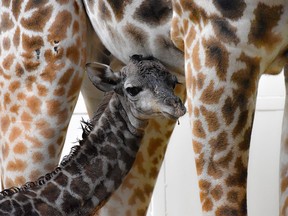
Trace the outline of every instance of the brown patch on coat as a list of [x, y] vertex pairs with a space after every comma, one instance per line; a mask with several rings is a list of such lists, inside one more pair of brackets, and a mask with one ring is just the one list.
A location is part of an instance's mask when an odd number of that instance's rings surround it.
[[33, 114], [40, 114], [41, 112], [41, 106], [42, 102], [39, 98], [35, 96], [30, 96], [32, 97], [28, 97], [27, 100], [27, 106]]
[[[112, 20], [112, 16], [111, 13], [108, 8], [106, 4], [106, 1], [100, 0], [98, 2], [98, 6], [99, 10], [98, 17], [99, 15], [101, 20], [110, 21]], [[92, 12], [94, 5], [94, 1], [89, 7], [89, 10], [90, 8]]]
[[149, 157], [152, 158], [155, 154], [156, 152], [157, 154], [158, 149], [164, 144], [164, 140], [162, 138], [158, 137], [159, 138], [152, 138], [149, 140], [149, 144], [147, 150]]
[[45, 60], [47, 63], [46, 67], [44, 69], [40, 74], [40, 76], [42, 79], [51, 83], [55, 80], [56, 76], [56, 73], [60, 71], [64, 67], [64, 63], [62, 60], [59, 64], [58, 60], [63, 58], [63, 49], [58, 49], [58, 51], [55, 55], [52, 50], [48, 49], [50, 50], [46, 50], [44, 54]]
[[176, 47], [183, 52], [184, 52], [184, 43], [183, 39], [180, 34], [182, 29], [182, 28], [180, 29], [178, 25], [179, 21], [180, 22], [178, 18], [174, 18], [172, 19], [171, 30], [172, 28], [171, 33], [171, 38]]
[[251, 100], [254, 100], [256, 96], [257, 84], [260, 77], [259, 75], [260, 71], [260, 59], [256, 57], [254, 58], [247, 56], [243, 52], [238, 60], [245, 63], [246, 67], [234, 73], [231, 78], [231, 81], [235, 83], [237, 87], [233, 91], [233, 97], [234, 101], [237, 105], [239, 107], [240, 113], [238, 118], [237, 123], [233, 131], [233, 136], [235, 137], [242, 132], [246, 125], [248, 120], [250, 109], [251, 103], [250, 105]]
[[40, 152], [34, 152], [32, 156], [32, 159], [33, 163], [39, 163], [43, 161], [44, 157], [42, 153]]
[[26, 88], [28, 91], [32, 91], [33, 85], [33, 83], [34, 85], [37, 79], [35, 76], [27, 76], [27, 78], [25, 80]]
[[60, 78], [58, 82], [58, 85], [61, 86], [65, 86], [65, 84], [67, 84], [70, 80], [71, 79], [74, 72], [74, 69], [72, 68], [70, 68], [66, 70]]
[[125, 11], [125, 7], [128, 5], [130, 5], [131, 1], [132, 0], [124, 0], [126, 1], [120, 0], [107, 0], [108, 4], [110, 4], [111, 9], [112, 7], [113, 13], [117, 21], [119, 22], [123, 19]]
[[0, 22], [0, 28], [2, 32], [2, 33], [11, 29], [14, 27], [14, 24], [11, 18], [9, 13], [4, 12], [1, 17]]
[[58, 96], [63, 96], [65, 93], [65, 88], [61, 87], [59, 87], [55, 89], [53, 93], [53, 95]]
[[231, 124], [232, 123], [234, 119], [234, 115], [237, 108], [237, 102], [233, 99], [231, 97], [227, 97], [225, 100], [224, 104], [221, 110], [226, 124], [227, 126]]
[[247, 110], [242, 112], [239, 115], [236, 126], [234, 128], [232, 133], [234, 138], [242, 132], [246, 125], [248, 120], [248, 112]]
[[252, 128], [253, 122], [250, 127], [246, 129], [246, 130], [243, 137], [243, 141], [238, 144], [239, 148], [239, 150], [243, 151], [247, 151], [249, 150], [251, 137]]
[[11, 45], [10, 39], [8, 37], [4, 37], [3, 41], [3, 45], [2, 46], [4, 50], [9, 50]]
[[189, 62], [186, 67], [185, 75], [186, 77], [186, 84], [187, 90], [191, 91], [191, 89], [194, 96], [196, 92], [196, 87], [195, 82], [196, 84], [196, 79], [194, 77], [192, 73], [192, 66], [190, 62]]
[[183, 13], [182, 8], [180, 4], [180, 0], [179, 2], [177, 1], [172, 1], [173, 7], [173, 12], [179, 16], [180, 17], [181, 17]]
[[67, 48], [66, 55], [69, 60], [73, 63], [77, 65], [78, 65], [80, 58], [79, 45], [78, 47], [75, 43], [75, 45], [73, 45]]
[[80, 26], [79, 22], [75, 20], [73, 24], [73, 28], [72, 33], [73, 36], [79, 33], [80, 31]]
[[77, 93], [79, 93], [82, 82], [82, 78], [83, 78], [79, 72], [78, 74], [77, 74], [74, 76], [70, 85], [70, 87], [67, 93], [67, 97], [70, 98], [75, 96], [79, 94]]
[[269, 7], [271, 6], [266, 5], [263, 3], [259, 3], [257, 7], [254, 12], [255, 18], [252, 22], [248, 37], [249, 43], [253, 44], [257, 47], [259, 48], [264, 47], [270, 50], [272, 50], [275, 45], [283, 39], [280, 36], [273, 32], [273, 28], [277, 26], [282, 14], [283, 14], [283, 5], [273, 6]]
[[224, 45], [220, 42], [218, 38], [211, 38], [203, 41], [203, 47], [204, 45], [206, 59], [205, 62], [206, 66], [211, 68], [215, 68], [217, 76], [218, 76], [221, 81], [225, 81], [226, 79], [228, 66], [229, 60], [229, 55], [227, 50]]
[[36, 0], [38, 1], [33, 0], [29, 0], [27, 4], [26, 3], [25, 12], [26, 12], [30, 10], [39, 8], [45, 6], [45, 4], [46, 4], [50, 1], [48, 0]]
[[24, 161], [20, 159], [16, 159], [13, 161], [9, 161], [7, 165], [6, 170], [12, 171], [16, 172], [15, 171], [23, 172], [26, 169], [27, 165], [28, 164]]
[[218, 10], [224, 17], [229, 19], [236, 20], [242, 17], [243, 15], [243, 13], [247, 6], [244, 0], [236, 0], [232, 1], [228, 0], [213, 0], [213, 3]]
[[[237, 208], [229, 206], [224, 206], [226, 205], [222, 206], [221, 206], [218, 208], [217, 209], [215, 213], [215, 216], [231, 215], [236, 216], [240, 216], [240, 214], [238, 212]], [[246, 215], [245, 213], [244, 215]]]
[[23, 125], [26, 130], [30, 130], [31, 129], [31, 125], [33, 118], [30, 114], [24, 111], [21, 116], [22, 125]]
[[200, 55], [199, 52], [199, 40], [194, 47], [192, 51], [192, 58], [194, 69], [198, 72], [199, 72], [201, 68], [201, 64], [199, 56]]
[[[195, 158], [195, 160], [197, 175], [200, 176], [202, 174], [205, 163], [204, 157], [204, 153], [200, 153], [202, 154], [199, 154], [199, 156]], [[193, 139], [193, 143], [195, 142]]]
[[208, 16], [206, 12], [200, 7], [195, 3], [191, 1], [181, 0], [180, 0], [180, 4], [183, 11], [184, 12], [189, 12], [189, 20], [193, 21], [193, 23], [200, 23], [202, 21], [204, 25], [206, 25], [208, 21]]
[[41, 148], [43, 146], [43, 142], [42, 144], [38, 138], [26, 135], [25, 134], [25, 138], [26, 140], [31, 142], [32, 143], [32, 147], [37, 148]]
[[20, 114], [18, 112], [20, 108], [20, 105], [14, 104], [16, 105], [11, 106], [10, 108], [10, 112], [13, 113], [18, 114], [16, 115]]
[[10, 54], [6, 56], [3, 60], [2, 64], [4, 69], [9, 70], [13, 63], [15, 58], [15, 55], [14, 54]]
[[217, 152], [221, 152], [225, 150], [226, 150], [227, 146], [229, 145], [228, 142], [228, 136], [226, 132], [221, 132], [216, 138], [212, 138], [209, 142], [209, 144], [211, 148], [212, 154], [215, 154]]
[[211, 211], [213, 207], [213, 203], [210, 197], [209, 198], [210, 193], [209, 193], [211, 189], [211, 183], [205, 180], [200, 180], [199, 183], [200, 194], [200, 198], [202, 205], [202, 210], [205, 211]]
[[203, 146], [202, 148], [202, 143], [195, 141], [193, 141], [193, 149], [195, 154], [200, 154], [201, 153]]
[[237, 203], [239, 200], [239, 196], [238, 192], [231, 190], [233, 191], [229, 191], [227, 195], [227, 200], [232, 203]]
[[20, 43], [20, 30], [19, 26], [18, 26], [14, 34], [13, 39], [13, 43], [16, 49], [19, 45]]
[[8, 156], [10, 151], [10, 147], [8, 143], [5, 142], [5, 144], [3, 144], [2, 149], [3, 160], [7, 160], [6, 159]]
[[50, 90], [46, 89], [48, 88], [43, 85], [39, 84], [37, 85], [38, 95], [41, 97], [47, 96], [47, 95], [49, 91]]
[[204, 89], [200, 98], [201, 101], [205, 104], [218, 104], [219, 101], [224, 91], [224, 88], [222, 87], [218, 89], [215, 89], [214, 85], [214, 81], [212, 80], [211, 80], [208, 86]]
[[228, 20], [217, 16], [211, 18], [211, 23], [215, 32], [216, 37], [217, 35], [218, 40], [223, 42], [226, 43], [234, 43], [236, 46], [240, 41], [240, 40], [236, 34], [237, 30], [238, 29], [234, 26], [232, 26]]
[[49, 139], [53, 138], [55, 134], [55, 130], [54, 129], [50, 127], [50, 125], [46, 120], [42, 119], [41, 119], [36, 122], [36, 127], [38, 131], [39, 129], [39, 132], [44, 138]]
[[9, 8], [11, 1], [12, 0], [2, 0], [2, 6], [7, 7], [5, 8]]
[[[36, 70], [40, 64], [40, 61], [35, 60], [35, 55], [34, 53], [39, 50], [44, 46], [44, 42], [42, 37], [38, 36], [34, 36], [30, 37], [27, 35], [23, 34], [22, 37], [22, 45], [26, 52], [25, 52], [21, 55], [25, 58], [24, 65], [25, 69], [30, 72], [31, 71]], [[37, 56], [37, 53], [36, 54]]]
[[[26, 29], [38, 32], [43, 32], [45, 26], [51, 17], [53, 8], [52, 6], [44, 6], [46, 7], [41, 7], [36, 10], [30, 17], [26, 19], [24, 18], [21, 19], [21, 25]], [[60, 20], [59, 21], [60, 23]]]
[[124, 28], [124, 31], [128, 38], [130, 38], [130, 39], [144, 47], [146, 43], [148, 36], [146, 32], [141, 28], [132, 24], [128, 23]]
[[205, 138], [206, 136], [205, 130], [204, 129], [202, 125], [202, 122], [199, 120], [194, 120], [193, 123], [193, 133], [196, 137], [201, 138]]
[[22, 34], [22, 43], [23, 47], [27, 53], [30, 53], [38, 49], [41, 49], [42, 46], [44, 46], [44, 42], [42, 37], [40, 36], [31, 36], [31, 37], [25, 34]]
[[54, 144], [50, 144], [48, 147], [49, 158], [55, 158], [56, 154], [55, 145]]
[[10, 119], [8, 115], [4, 116], [1, 117], [0, 127], [1, 125], [1, 130], [3, 133], [4, 134], [6, 133], [8, 128], [9, 128], [10, 124]]
[[163, 0], [152, 0], [148, 1], [143, 1], [140, 6], [136, 9], [134, 15], [133, 13], [133, 18], [143, 23], [152, 27], [158, 26], [168, 22], [171, 20], [172, 16], [172, 5], [171, 1]]
[[[1, 69], [1, 64], [0, 66], [0, 77], [1, 75], [4, 79], [9, 80], [11, 79], [11, 75], [10, 74], [6, 74], [2, 68]], [[1, 83], [1, 87], [3, 87], [3, 85], [5, 84]]]
[[51, 99], [53, 100], [46, 101], [47, 112], [49, 116], [54, 116], [59, 113], [61, 107], [61, 103], [57, 100]]
[[215, 179], [218, 179], [222, 177], [223, 175], [223, 170], [219, 167], [217, 162], [213, 160], [213, 158], [211, 157], [208, 163], [207, 172], [207, 174]]
[[222, 185], [218, 185], [216, 186], [211, 190], [211, 194], [215, 201], [216, 199], [216, 201], [220, 200], [224, 193], [223, 194], [223, 190], [221, 186]]
[[201, 113], [204, 117], [207, 123], [209, 132], [212, 132], [218, 130], [220, 125], [219, 126], [218, 116], [217, 118], [217, 113], [212, 111], [207, 110], [204, 106], [202, 106], [200, 107]]
[[18, 89], [20, 88], [21, 84], [19, 81], [14, 81], [12, 82], [11, 82], [8, 88], [11, 93], [13, 93]]
[[185, 43], [185, 45], [186, 49], [191, 47], [192, 44], [195, 39], [196, 35], [196, 32], [194, 28], [190, 28], [189, 31], [190, 32], [187, 32]]
[[9, 137], [9, 141], [12, 143], [13, 142], [22, 134], [22, 130], [18, 127], [14, 126], [15, 127], [12, 127]]
[[260, 68], [260, 58], [256, 57], [254, 58], [247, 56], [243, 52], [237, 60], [246, 64], [246, 67], [234, 73], [231, 78], [231, 81], [235, 83], [237, 86], [234, 92], [234, 100], [236, 100], [242, 110], [247, 108], [247, 99], [254, 95], [256, 91], [258, 81], [260, 77], [259, 78]]
[[67, 31], [70, 26], [72, 21], [72, 17], [71, 13], [65, 10], [60, 12], [59, 12], [55, 18], [55, 19], [48, 31], [49, 33], [48, 35], [48, 39], [51, 43], [55, 41], [61, 41], [67, 38]]
[[67, 109], [65, 109], [61, 110], [58, 114], [57, 120], [57, 124], [61, 125], [65, 123], [65, 121], [66, 123], [68, 118], [69, 120], [69, 114]]
[[16, 177], [14, 183], [15, 181], [15, 185], [23, 185], [26, 181], [25, 177], [23, 176], [18, 176]]
[[229, 174], [228, 178], [226, 179], [226, 183], [228, 187], [235, 187], [246, 188], [247, 180], [247, 164], [242, 161], [242, 157], [237, 157], [237, 158], [234, 165], [235, 170], [233, 173]]

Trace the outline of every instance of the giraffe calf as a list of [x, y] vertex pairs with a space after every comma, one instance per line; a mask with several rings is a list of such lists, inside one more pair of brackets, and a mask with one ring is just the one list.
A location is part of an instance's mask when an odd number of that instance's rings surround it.
[[186, 110], [181, 100], [174, 94], [173, 89], [178, 82], [176, 76], [170, 74], [164, 66], [155, 58], [136, 55], [131, 57], [131, 59], [127, 66], [123, 67], [120, 72], [113, 72], [108, 66], [97, 63], [87, 64], [87, 72], [90, 79], [97, 88], [107, 93], [93, 118], [83, 126], [83, 138], [78, 146], [73, 147], [70, 153], [53, 172], [41, 177], [38, 181], [26, 184], [20, 188], [13, 188], [5, 190], [0, 193], [0, 215], [49, 215], [89, 215], [103, 200], [107, 200], [113, 192], [117, 189], [132, 166], [142, 138], [149, 119], [159, 116], [165, 116], [169, 118], [176, 119], [185, 114]]

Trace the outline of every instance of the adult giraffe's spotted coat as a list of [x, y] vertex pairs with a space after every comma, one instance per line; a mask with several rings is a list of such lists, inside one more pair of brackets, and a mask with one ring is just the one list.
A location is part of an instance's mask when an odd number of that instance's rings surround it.
[[[250, 1], [240, 0], [224, 0], [202, 1], [185, 0], [175, 1], [161, 0], [140, 0], [118, 1], [100, 0], [98, 1], [84, 1], [86, 11], [95, 30], [105, 46], [96, 46], [98, 39], [93, 36], [94, 32], [88, 23], [86, 32], [85, 25], [78, 25], [80, 34], [87, 33], [87, 40], [84, 39], [78, 47], [83, 47], [85, 43], [93, 42], [87, 46], [87, 59], [90, 60], [97, 52], [97, 61], [108, 63], [111, 59], [104, 57], [109, 54], [105, 47], [116, 57], [126, 63], [129, 57], [134, 54], [153, 55], [175, 71], [181, 80], [184, 80], [184, 57], [185, 59], [185, 77], [189, 98], [188, 102], [191, 119], [194, 150], [196, 154], [196, 158], [203, 211], [207, 215], [246, 215], [246, 183], [249, 146], [258, 80], [263, 73], [277, 74], [287, 62], [287, 0], [254, 0]], [[174, 123], [162, 121], [150, 121], [134, 166], [122, 185], [98, 214], [115, 215], [145, 215], [156, 179]], [[7, 89], [10, 84], [8, 79], [16, 60], [22, 64], [26, 61], [19, 58], [22, 50], [12, 48], [21, 40], [13, 36], [21, 33], [30, 25], [35, 27], [35, 22], [17, 22], [16, 28], [11, 28], [23, 14], [30, 17], [33, 12], [42, 11], [44, 7], [52, 4], [55, 16], [61, 11], [57, 5], [63, 5], [73, 14], [73, 5], [68, 1], [38, 1], [13, 1], [1, 0], [1, 21], [0, 48], [0, 70], [3, 80], [1, 85]], [[281, 166], [281, 214], [285, 215], [288, 204], [287, 197], [287, 134], [287, 120], [288, 105], [286, 105], [283, 126]], [[11, 164], [14, 169], [14, 179], [8, 179], [7, 183], [23, 182], [24, 178], [17, 178], [18, 168], [32, 178], [31, 172], [34, 168], [26, 166], [16, 160]], [[11, 108], [6, 105], [10, 100], [2, 90], [1, 98], [2, 104], [0, 108], [1, 116], [10, 115], [15, 108]], [[9, 137], [12, 130], [6, 126], [20, 119], [6, 117], [0, 127], [5, 129], [1, 136]], [[12, 154], [16, 157], [26, 156], [25, 151], [12, 152], [15, 147], [10, 147], [1, 142], [4, 155]], [[90, 88], [82, 86], [87, 105], [96, 106], [88, 99], [97, 98]], [[51, 24], [54, 17], [40, 13], [46, 18], [34, 19], [43, 26]], [[33, 33], [42, 37], [49, 33], [48, 28], [42, 28]], [[79, 16], [83, 15], [81, 21], [85, 21], [82, 5], [80, 0], [73, 4], [79, 6]], [[73, 101], [64, 96], [63, 99], [68, 104], [64, 107], [73, 107]], [[2, 168], [5, 180], [9, 173], [7, 165]], [[43, 60], [47, 60], [36, 47], [34, 52]], [[11, 49], [11, 56], [18, 52], [17, 57], [13, 60], [5, 51]], [[179, 50], [175, 48], [170, 38], [171, 18], [172, 22], [171, 35]], [[29, 5], [34, 10], [25, 14], [25, 5]], [[50, 143], [42, 140], [45, 147], [41, 152], [45, 152]], [[38, 156], [39, 159], [34, 165], [47, 163]], [[23, 73], [28, 75], [29, 68], [21, 67], [25, 69]], [[69, 119], [72, 112], [69, 108], [67, 119]], [[58, 75], [64, 74], [65, 70], [60, 70]], [[64, 132], [68, 124], [62, 124]], [[24, 80], [19, 78], [22, 87]], [[60, 47], [66, 45], [59, 41]], [[65, 55], [62, 62], [67, 62]], [[72, 64], [73, 70], [78, 65]], [[179, 92], [184, 95], [183, 88]], [[47, 47], [47, 43], [40, 47]], [[46, 96], [53, 99], [53, 95]], [[23, 134], [21, 128], [18, 133]], [[70, 38], [70, 43], [75, 40]], [[34, 117], [34, 112], [29, 115]], [[60, 109], [53, 114], [59, 113]], [[52, 83], [57, 83], [52, 79]]]
[[[191, 118], [193, 146], [196, 156], [196, 164], [199, 181], [200, 193], [203, 215], [247, 215], [246, 192], [249, 147], [254, 114], [257, 90], [259, 79], [262, 74], [278, 74], [287, 63], [288, 27], [288, 2], [280, 0], [272, 1], [259, 0], [249, 1], [242, 0], [228, 1], [173, 1], [172, 39], [175, 43], [185, 54], [185, 70], [189, 113]], [[286, 149], [287, 125], [287, 114], [285, 114], [283, 128], [281, 171], [281, 215], [288, 215], [287, 188], [287, 153]]]
[[[68, 125], [79, 91], [84, 69], [85, 62], [98, 61], [117, 68], [119, 64], [110, 54], [108, 50], [101, 43], [87, 19], [81, 0], [71, 1], [64, 0], [56, 1], [4, 0], [0, 2], [1, 31], [0, 38], [0, 68], [2, 81], [0, 114], [5, 118], [1, 127], [2, 131], [1, 135], [6, 141], [1, 142], [3, 156], [0, 157], [3, 161], [1, 171], [2, 183], [5, 188], [15, 185], [20, 185], [27, 181], [33, 181], [57, 165], [63, 145]], [[117, 57], [125, 63], [134, 54], [152, 55], [158, 58], [177, 75], [179, 80], [183, 83], [183, 54], [173, 44], [169, 36], [172, 13], [172, 6], [170, 1], [150, 1], [145, 0], [137, 1], [104, 1], [85, 1], [86, 10], [94, 27], [93, 12], [101, 14], [102, 20], [111, 22], [107, 26], [112, 30], [121, 26], [115, 33], [111, 44], [121, 41], [120, 53], [114, 52]], [[125, 181], [116, 193], [111, 198], [100, 214], [122, 214], [143, 215], [147, 210], [159, 170], [164, 157], [167, 143], [174, 127], [175, 121], [163, 119], [153, 120], [149, 121], [136, 161]], [[81, 90], [90, 116], [102, 97], [84, 76], [84, 81]], [[29, 86], [33, 87], [29, 93], [38, 99], [38, 113], [29, 111], [29, 115], [20, 115], [25, 111], [27, 102], [21, 97]], [[6, 74], [14, 74], [16, 65], [25, 65], [32, 60], [41, 64], [36, 70], [31, 71], [22, 66], [24, 76], [14, 76], [8, 80]], [[55, 131], [53, 138], [48, 140], [35, 130], [41, 126], [50, 128], [52, 125], [59, 128]], [[13, 103], [19, 103], [17, 115], [5, 104], [9, 101], [5, 95], [14, 93], [17, 97], [18, 93], [20, 101], [13, 99]], [[23, 58], [22, 54], [27, 52], [21, 47], [27, 38], [29, 43], [29, 58]], [[7, 87], [17, 78], [21, 87], [16, 91], [12, 91]], [[15, 126], [20, 127], [16, 134], [16, 139], [10, 140], [11, 127]], [[184, 85], [178, 85], [176, 91], [184, 99]], [[49, 107], [54, 111], [47, 113], [46, 101], [54, 101]], [[19, 150], [14, 147], [19, 140], [23, 140], [23, 144]], [[44, 75], [48, 80], [47, 82], [38, 76], [46, 68]], [[35, 127], [37, 119], [46, 119], [47, 123], [43, 121]], [[68, 91], [71, 87], [75, 96], [70, 98]], [[14, 56], [12, 60], [3, 62], [9, 55]], [[25, 79], [26, 75], [33, 75], [34, 79]], [[62, 116], [62, 122], [57, 121], [57, 116]], [[22, 125], [33, 125], [25, 129]], [[36, 105], [37, 103], [31, 103], [30, 107]], [[101, 28], [105, 33], [107, 28]], [[23, 37], [26, 35], [38, 37]], [[28, 80], [31, 85], [25, 85]], [[116, 35], [124, 30], [123, 34]], [[38, 44], [39, 39], [44, 41]], [[106, 15], [111, 18], [106, 20]], [[107, 34], [107, 39], [112, 35]], [[116, 15], [121, 19], [115, 19]], [[124, 45], [128, 50], [122, 48]], [[57, 103], [58, 99], [62, 102]]]

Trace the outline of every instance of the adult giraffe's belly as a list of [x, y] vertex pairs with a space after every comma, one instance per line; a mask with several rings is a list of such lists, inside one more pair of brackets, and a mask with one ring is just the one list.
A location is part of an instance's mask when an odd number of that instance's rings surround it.
[[117, 58], [127, 64], [129, 57], [135, 54], [141, 54], [145, 56], [152, 55], [160, 60], [172, 71], [178, 74], [179, 78], [184, 77], [184, 62], [183, 53], [178, 49], [174, 45], [170, 38], [170, 28], [172, 16], [172, 6], [171, 1], [167, 0], [150, 1], [152, 0], [141, 1], [137, 0], [132, 3], [127, 3], [127, 1], [111, 1], [107, 2], [101, 1], [90, 1], [84, 0], [86, 10], [94, 29], [107, 49]]

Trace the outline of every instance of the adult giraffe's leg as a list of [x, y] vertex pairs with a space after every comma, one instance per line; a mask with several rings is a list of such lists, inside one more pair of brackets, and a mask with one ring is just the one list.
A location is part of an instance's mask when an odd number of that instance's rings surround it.
[[[172, 36], [175, 42], [185, 53], [185, 66], [188, 106], [192, 129], [192, 140], [195, 156], [203, 215], [229, 216], [227, 215], [240, 216], [247, 215], [246, 195], [248, 156], [258, 81], [261, 73], [260, 64], [260, 59], [254, 52], [246, 52], [238, 47], [239, 39], [233, 27], [228, 20], [216, 14], [210, 14], [192, 2], [181, 5], [176, 0], [174, 6], [175, 12], [172, 27]], [[205, 9], [213, 7], [213, 2], [210, 6], [206, 5]]]
[[86, 46], [86, 16], [81, 0], [69, 1], [18, 1], [0, 1], [0, 87], [0, 108], [1, 176], [2, 184], [5, 188], [15, 185], [20, 185], [27, 181], [32, 181], [54, 168], [58, 163], [65, 138], [67, 129], [80, 89], [84, 70]]
[[[200, 63], [197, 70], [194, 68], [195, 64], [195, 57], [190, 50], [199, 49], [194, 46], [185, 47], [187, 85], [188, 107], [191, 120], [192, 132], [192, 141], [195, 154], [197, 172], [199, 181], [200, 195], [204, 215], [237, 215], [242, 216], [247, 214], [246, 197], [248, 158], [250, 139], [255, 106], [256, 94], [256, 89], [259, 76], [259, 65], [256, 59], [251, 58], [244, 54], [238, 59], [237, 63], [243, 63], [244, 67], [228, 70], [224, 78], [212, 69], [207, 69], [206, 65]], [[195, 44], [201, 50], [213, 51], [196, 39]], [[231, 59], [235, 57], [232, 50], [226, 49], [230, 54], [228, 58]], [[217, 59], [210, 59], [213, 63]]]

